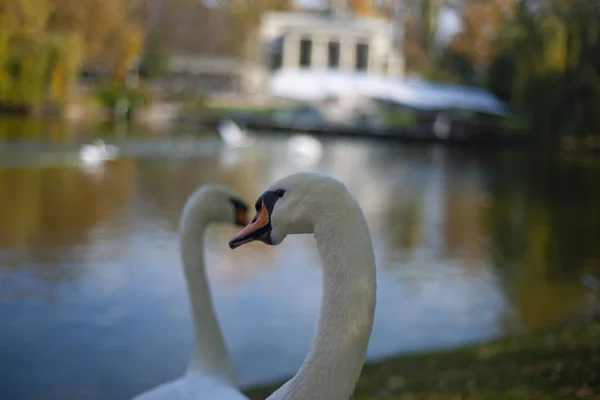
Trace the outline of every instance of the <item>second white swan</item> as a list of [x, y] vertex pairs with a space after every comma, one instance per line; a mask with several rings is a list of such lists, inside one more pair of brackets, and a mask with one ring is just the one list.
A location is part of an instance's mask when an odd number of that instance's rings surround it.
[[218, 322], [215, 316], [204, 264], [204, 247], [205, 233], [208, 225], [219, 222], [232, 223], [243, 226], [247, 223], [246, 211], [247, 207], [240, 195], [227, 187], [208, 185], [202, 187], [190, 196], [183, 211], [180, 223], [180, 250], [190, 298], [194, 331], [194, 355], [184, 376], [171, 382], [163, 384], [138, 396], [133, 400], [249, 400], [238, 390], [235, 380], [233, 366], [225, 345]]

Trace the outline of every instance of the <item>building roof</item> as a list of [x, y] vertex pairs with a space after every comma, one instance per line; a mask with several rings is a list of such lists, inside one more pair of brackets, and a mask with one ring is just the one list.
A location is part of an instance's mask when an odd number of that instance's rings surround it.
[[380, 18], [351, 16], [347, 17], [341, 16], [332, 16], [321, 13], [297, 12], [268, 12], [262, 18], [262, 22], [263, 26], [276, 26], [291, 30], [333, 30], [372, 34], [391, 29], [390, 23], [384, 19]]
[[371, 76], [364, 73], [323, 70], [288, 70], [274, 74], [269, 83], [269, 90], [272, 95], [303, 101], [319, 101], [330, 97], [359, 96], [390, 100], [407, 106], [426, 110], [458, 108], [498, 115], [505, 115], [509, 112], [506, 105], [489, 92], [479, 88], [439, 84], [413, 80], [402, 80], [386, 77]]

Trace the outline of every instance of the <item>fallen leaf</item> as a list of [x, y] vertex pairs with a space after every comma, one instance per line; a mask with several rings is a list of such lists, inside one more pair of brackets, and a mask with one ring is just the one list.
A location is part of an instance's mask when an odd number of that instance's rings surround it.
[[576, 393], [576, 396], [580, 398], [590, 396], [594, 394], [592, 389], [587, 386], [585, 386], [580, 388], [579, 388]]
[[395, 376], [390, 378], [389, 378], [386, 386], [391, 390], [396, 390], [403, 386], [404, 382], [404, 378], [400, 376]]

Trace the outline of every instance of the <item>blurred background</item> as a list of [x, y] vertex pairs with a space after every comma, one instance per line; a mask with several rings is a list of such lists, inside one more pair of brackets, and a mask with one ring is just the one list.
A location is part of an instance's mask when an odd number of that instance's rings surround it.
[[[272, 181], [299, 170], [321, 171], [344, 181], [362, 205], [372, 233], [378, 268], [378, 305], [368, 355], [369, 370], [357, 389], [364, 398], [430, 398], [477, 398], [477, 387], [495, 387], [485, 398], [570, 398], [600, 395], [599, 305], [600, 245], [600, 2], [589, 0], [0, 0], [0, 399], [125, 399], [182, 374], [192, 351], [192, 330], [187, 291], [178, 252], [178, 220], [186, 199], [200, 184], [221, 183], [237, 188], [251, 205]], [[321, 293], [319, 259], [311, 237], [288, 237], [282, 246], [270, 247], [255, 243], [235, 254], [226, 246], [235, 227], [212, 227], [207, 240], [207, 264], [217, 313], [242, 386], [266, 386], [293, 374], [304, 359], [315, 325]], [[416, 353], [435, 361], [435, 367], [421, 386], [389, 364]], [[458, 347], [473, 352], [466, 368], [461, 357], [442, 351]]]

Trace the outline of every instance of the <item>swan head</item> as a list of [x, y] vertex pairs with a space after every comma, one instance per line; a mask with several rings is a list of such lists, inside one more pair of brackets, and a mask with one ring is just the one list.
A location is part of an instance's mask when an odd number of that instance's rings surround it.
[[182, 223], [198, 220], [202, 220], [208, 222], [217, 222], [232, 223], [238, 226], [246, 226], [248, 222], [247, 214], [248, 206], [240, 194], [236, 191], [228, 187], [219, 185], [204, 185], [195, 192], [189, 199], [182, 216]]
[[255, 204], [256, 214], [250, 223], [230, 240], [229, 245], [232, 250], [251, 241], [259, 241], [271, 245], [279, 245], [288, 234], [309, 234], [314, 232], [314, 228], [317, 223], [328, 215], [328, 208], [339, 206], [347, 199], [351, 198], [345, 185], [341, 182], [329, 176], [310, 172], [300, 172], [285, 177], [275, 182], [257, 199]]

